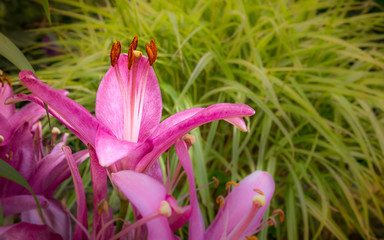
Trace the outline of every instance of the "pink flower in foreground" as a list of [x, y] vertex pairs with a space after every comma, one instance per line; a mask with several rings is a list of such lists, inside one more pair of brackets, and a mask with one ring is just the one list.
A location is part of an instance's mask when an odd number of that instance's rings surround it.
[[73, 100], [63, 96], [57, 91], [44, 84], [31, 71], [22, 71], [19, 76], [22, 83], [35, 94], [30, 96], [22, 95], [16, 95], [8, 99], [8, 102], [23, 100], [30, 100], [43, 105], [43, 101], [48, 105], [49, 111], [72, 131], [86, 144], [90, 144], [96, 151], [101, 166], [108, 167], [111, 172], [127, 169], [134, 170], [141, 172], [150, 170], [153, 164], [157, 162], [158, 157], [181, 137], [194, 128], [209, 122], [222, 119], [234, 124], [245, 132], [247, 127], [241, 117], [253, 115], [255, 110], [244, 104], [229, 104], [225, 103], [212, 105], [206, 108], [193, 108], [174, 114], [160, 123], [162, 108], [162, 100], [159, 85], [152, 66], [157, 56], [157, 49], [153, 41], [146, 46], [148, 58], [136, 51], [137, 43], [137, 37], [135, 37], [130, 46], [128, 54], [120, 54], [120, 43], [114, 44], [111, 53], [112, 65], [101, 82], [96, 96], [96, 118], [90, 114], [87, 110]]

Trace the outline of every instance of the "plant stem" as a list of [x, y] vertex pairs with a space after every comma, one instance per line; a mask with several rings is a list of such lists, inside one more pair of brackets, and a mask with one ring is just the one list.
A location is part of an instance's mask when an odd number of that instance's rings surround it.
[[[129, 204], [129, 201], [125, 199], [120, 199], [120, 209], [118, 218], [125, 219], [127, 212]], [[117, 221], [116, 225], [115, 234], [119, 233], [122, 229], [122, 227], [124, 223], [123, 221]]]

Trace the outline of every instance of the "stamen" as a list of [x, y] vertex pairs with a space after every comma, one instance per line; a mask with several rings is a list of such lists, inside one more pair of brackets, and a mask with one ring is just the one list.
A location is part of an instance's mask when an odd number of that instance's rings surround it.
[[219, 184], [219, 180], [215, 177], [213, 176], [212, 178], [215, 183], [214, 187], [217, 188]]
[[157, 48], [155, 43], [153, 39], [151, 39], [150, 42], [150, 44], [146, 44], [146, 50], [148, 57], [149, 62], [151, 66], [152, 66], [155, 61], [157, 57]]
[[264, 192], [258, 189], [253, 189], [253, 191], [260, 194], [261, 195], [265, 195]]
[[190, 134], [186, 134], [182, 139], [189, 145], [191, 145], [195, 144], [195, 136]]
[[13, 86], [11, 84], [11, 82], [7, 75], [1, 70], [0, 71], [0, 79], [1, 85], [3, 88], [5, 81], [7, 82], [9, 86]]
[[283, 223], [284, 222], [285, 214], [281, 209], [277, 209], [273, 211], [274, 216], [275, 215], [279, 215], [279, 219], [280, 223]]
[[132, 42], [131, 44], [128, 51], [128, 69], [131, 70], [132, 68], [134, 57], [133, 53], [133, 49]]
[[257, 240], [259, 239], [255, 236], [246, 236], [244, 237], [248, 240]]
[[110, 54], [111, 64], [114, 67], [116, 65], [120, 55], [121, 51], [121, 45], [120, 41], [115, 42], [117, 43], [113, 43]]
[[109, 207], [107, 201], [104, 199], [102, 199], [99, 203], [97, 207], [97, 212], [98, 210], [99, 215], [104, 211], [105, 214], [108, 219], [109, 215]]
[[219, 204], [220, 209], [222, 206], [223, 208], [224, 202], [224, 197], [220, 195], [220, 197], [219, 195], [216, 199], [216, 203]]
[[269, 217], [268, 220], [268, 222], [270, 226], [274, 226], [276, 229], [277, 225], [276, 221], [273, 217]]
[[139, 36], [135, 35], [130, 44], [130, 48], [132, 45], [134, 51], [135, 50], [137, 49], [138, 41], [138, 37]]
[[1, 134], [0, 136], [0, 143], [4, 142], [5, 139], [4, 138]]
[[256, 195], [252, 197], [253, 204], [254, 204], [258, 206], [262, 207], [264, 206], [266, 202], [265, 197], [264, 195]]
[[226, 190], [228, 190], [229, 189], [231, 185], [239, 186], [239, 184], [233, 181], [230, 181], [226, 183]]

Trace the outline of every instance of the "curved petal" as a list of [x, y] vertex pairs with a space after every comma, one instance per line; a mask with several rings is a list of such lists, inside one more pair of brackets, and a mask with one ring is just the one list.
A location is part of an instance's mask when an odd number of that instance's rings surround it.
[[[81, 177], [75, 161], [72, 154], [71, 149], [67, 146], [63, 145], [62, 149], [65, 155], [73, 180], [76, 194], [77, 210], [77, 217], [78, 221], [82, 224], [85, 229], [88, 229], [88, 224], [87, 213], [85, 193]], [[76, 223], [74, 234], [74, 238], [72, 239], [86, 239], [87, 237], [80, 226]]]
[[[44, 103], [41, 99], [36, 96], [32, 95], [19, 94], [15, 94], [7, 99], [5, 103], [13, 103], [23, 101], [30, 101], [36, 103], [44, 109], [45, 108]], [[48, 109], [49, 113], [57, 119], [63, 124], [81, 140], [82, 142], [87, 143], [87, 140], [79, 133], [77, 129], [76, 129], [68, 122], [58, 113], [49, 106], [48, 105]]]
[[[10, 140], [9, 144], [0, 147], [0, 158], [4, 160], [13, 167], [28, 181], [29, 181], [33, 174], [36, 166], [33, 150], [33, 141], [29, 123], [25, 122], [14, 134]], [[1, 189], [0, 196], [11, 196], [26, 191], [23, 187], [9, 180], [0, 177], [0, 183]]]
[[19, 77], [20, 81], [33, 93], [37, 96], [48, 105], [72, 126], [86, 141], [86, 143], [94, 144], [97, 129], [100, 124], [98, 120], [94, 117], [82, 106], [73, 100], [64, 96], [62, 91], [58, 91], [50, 87], [42, 82], [30, 71], [25, 70], [20, 72]]
[[1, 114], [0, 115], [0, 136], [2, 136], [2, 140], [0, 143], [0, 147], [3, 146], [7, 145], [10, 141], [12, 137], [14, 129], [12, 128], [10, 123], [9, 123], [8, 119]]
[[[47, 224], [53, 231], [61, 235], [63, 239], [67, 240], [71, 239], [71, 224], [69, 215], [64, 211], [62, 206], [60, 202], [54, 199], [50, 199], [47, 206], [42, 208], [43, 213]], [[44, 225], [43, 221], [37, 208], [36, 209], [21, 213], [21, 221], [27, 223], [40, 225]], [[23, 239], [25, 239], [25, 236], [31, 236], [26, 234]], [[35, 238], [38, 239], [43, 239], [41, 238]]]
[[[143, 141], [149, 136], [160, 122], [162, 109], [162, 103], [160, 90], [157, 79], [152, 67], [148, 63], [148, 59], [142, 55], [139, 61], [135, 63], [131, 71], [128, 70], [127, 54], [121, 54], [115, 67], [111, 67], [102, 79], [97, 92], [96, 101], [96, 116], [104, 125], [111, 129], [116, 138], [128, 140], [124, 138], [124, 124], [129, 124], [130, 118], [124, 118], [124, 111], [129, 112], [134, 112], [135, 103], [137, 103], [136, 108], [140, 108], [138, 99], [142, 90], [145, 86], [145, 92], [144, 97], [143, 108], [141, 124], [138, 128], [140, 132], [138, 141]], [[132, 78], [136, 81], [129, 81], [128, 73], [132, 74]], [[135, 92], [131, 91], [132, 88]]]
[[[31, 210], [37, 208], [37, 205], [35, 200], [33, 196], [31, 195], [15, 195], [17, 196], [5, 197], [0, 199], [1, 205], [3, 211], [4, 217], [11, 215], [20, 213], [22, 212]], [[39, 202], [41, 207], [43, 208], [48, 204], [48, 200], [45, 197], [38, 195], [36, 196]]]
[[8, 118], [12, 116], [15, 112], [15, 106], [14, 104], [10, 104], [8, 105], [4, 104], [6, 99], [12, 95], [13, 93], [12, 87], [11, 87], [7, 84], [2, 85], [1, 83], [0, 85], [0, 116], [1, 114], [4, 118]]
[[[0, 238], [3, 240], [25, 240], [27, 235], [29, 239], [54, 240], [61, 240], [63, 239], [60, 235], [56, 233], [50, 228], [48, 226], [31, 224], [23, 222], [16, 224], [10, 226], [0, 227]], [[1, 230], [4, 228], [5, 232]]]
[[170, 117], [162, 122], [151, 137], [154, 145], [154, 149], [141, 160], [137, 163], [136, 170], [140, 172], [146, 169], [167, 149], [179, 138], [183, 136], [191, 130], [199, 126], [212, 121], [231, 118], [249, 116], [253, 115], [255, 112], [252, 108], [244, 104], [237, 104], [222, 103], [213, 105], [206, 108], [191, 109], [180, 112]]
[[15, 129], [16, 128], [25, 122], [29, 122], [32, 124], [36, 122], [39, 119], [46, 113], [44, 108], [42, 108], [38, 105], [34, 103], [29, 103], [20, 109], [14, 114], [10, 117], [9, 121], [12, 125]]
[[134, 164], [133, 160], [139, 158], [152, 150], [153, 146], [151, 141], [146, 141], [143, 143], [137, 143], [129, 142], [124, 140], [120, 140], [110, 134], [103, 129], [105, 128], [99, 128], [96, 139], [95, 149], [99, 160], [100, 165], [104, 167], [108, 167], [115, 163], [115, 168], [113, 171], [132, 169], [134, 168]]
[[256, 214], [250, 222], [244, 232], [244, 235], [249, 232], [257, 228], [265, 212], [269, 205], [271, 199], [274, 192], [275, 186], [273, 178], [269, 173], [262, 171], [257, 171], [244, 178], [239, 184], [239, 186], [235, 186], [228, 196], [225, 199], [225, 203], [210, 226], [207, 230], [205, 235], [205, 239], [219, 239], [222, 235], [224, 230], [223, 226], [227, 225], [227, 236], [235, 228], [244, 217], [248, 215], [252, 206], [252, 198], [255, 194], [254, 189], [258, 189], [264, 192], [266, 203], [263, 207], [258, 210]]
[[178, 140], [175, 145], [176, 152], [181, 164], [183, 167], [186, 173], [190, 190], [190, 195], [191, 215], [189, 221], [189, 240], [198, 240], [203, 239], [204, 234], [205, 230], [204, 220], [199, 206], [197, 197], [196, 192], [196, 188], [192, 163], [190, 157], [188, 153], [188, 149], [186, 143], [182, 140]]
[[[67, 163], [65, 159], [65, 155], [62, 150], [63, 143], [59, 143], [54, 147], [50, 153], [41, 160], [38, 164], [35, 172], [36, 174], [33, 179], [31, 179], [30, 183], [32, 187], [37, 194], [42, 194], [43, 192], [45, 196], [51, 196], [55, 193], [56, 189], [60, 186], [62, 182], [69, 178], [71, 174]], [[77, 165], [80, 165], [83, 161], [89, 157], [88, 150], [83, 150], [72, 155]]]
[[[166, 200], [167, 192], [165, 186], [155, 179], [147, 175], [133, 171], [127, 170], [112, 174], [112, 181], [119, 189], [130, 201], [138, 210], [142, 216], [144, 218], [158, 211], [160, 206], [161, 201]], [[148, 234], [148, 239], [174, 239], [173, 235], [169, 226], [167, 218], [163, 216], [161, 216], [147, 222]]]

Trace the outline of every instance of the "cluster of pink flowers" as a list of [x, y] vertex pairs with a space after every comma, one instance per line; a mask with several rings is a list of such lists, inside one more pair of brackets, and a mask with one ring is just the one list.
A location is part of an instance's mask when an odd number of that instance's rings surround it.
[[[20, 81], [31, 91], [32, 95], [17, 94], [12, 96], [12, 88], [3, 82], [0, 91], [0, 157], [21, 173], [33, 188], [42, 207], [44, 220], [39, 212], [31, 195], [22, 188], [7, 180], [0, 178], [0, 199], [4, 215], [21, 214], [19, 223], [0, 227], [0, 239], [21, 239], [25, 234], [45, 239], [179, 239], [173, 232], [188, 223], [189, 239], [253, 239], [253, 235], [272, 222], [273, 218], [261, 222], [274, 192], [274, 180], [268, 172], [256, 171], [237, 183], [228, 184], [228, 196], [219, 198], [220, 208], [214, 221], [206, 228], [199, 205], [193, 169], [188, 150], [193, 144], [193, 138], [187, 133], [200, 125], [217, 120], [224, 120], [236, 126], [242, 131], [248, 130], [242, 117], [254, 115], [254, 110], [247, 105], [225, 103], [215, 104], [205, 108], [191, 108], [175, 114], [161, 121], [162, 101], [159, 85], [152, 66], [157, 58], [157, 48], [153, 40], [146, 46], [147, 57], [137, 50], [138, 40], [137, 36], [132, 40], [127, 54], [121, 54], [120, 42], [114, 43], [111, 52], [111, 66], [103, 78], [97, 91], [95, 116], [89, 113], [85, 108], [66, 96], [66, 91], [53, 89], [42, 82], [31, 71], [22, 71], [19, 75]], [[56, 145], [42, 146], [41, 124], [36, 122], [45, 112], [45, 103], [48, 111], [77, 136], [87, 146], [87, 150], [72, 154], [70, 148], [65, 145], [66, 136]], [[53, 196], [58, 186], [72, 174], [76, 194], [77, 216], [73, 218], [75, 232], [71, 232], [70, 212], [64, 208]], [[131, 203], [135, 221], [127, 222], [120, 218], [114, 218], [108, 202], [107, 186], [109, 178], [122, 203]], [[89, 156], [90, 160], [90, 169], [93, 192], [93, 205], [91, 231], [89, 227], [84, 188], [77, 166]], [[178, 167], [171, 181], [169, 170], [163, 173], [158, 158], [174, 144], [179, 161]], [[176, 200], [172, 195], [182, 168], [186, 175], [189, 187], [189, 204], [185, 206], [177, 206], [183, 199]], [[32, 101], [16, 112], [14, 103], [20, 101]], [[164, 173], [167, 181], [163, 182]], [[275, 215], [283, 213], [276, 211]]]

